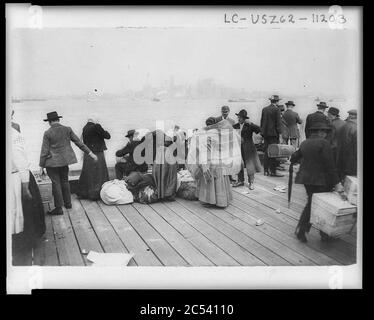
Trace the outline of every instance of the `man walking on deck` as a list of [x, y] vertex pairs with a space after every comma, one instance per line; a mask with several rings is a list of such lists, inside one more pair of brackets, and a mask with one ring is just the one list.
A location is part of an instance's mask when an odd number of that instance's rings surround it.
[[62, 125], [59, 120], [63, 116], [59, 116], [56, 111], [47, 113], [47, 119], [43, 120], [49, 122], [50, 128], [45, 131], [40, 156], [40, 173], [43, 174], [43, 168], [46, 168], [48, 176], [49, 176], [52, 182], [52, 193], [53, 193], [55, 209], [47, 213], [55, 216], [63, 214], [62, 208], [63, 204], [68, 210], [72, 207], [69, 180], [68, 181], [69, 165], [72, 164], [77, 163], [77, 158], [71, 146], [71, 141], [84, 152], [97, 162], [97, 157], [77, 136], [70, 127]]
[[277, 173], [276, 170], [277, 163], [276, 159], [268, 158], [268, 146], [271, 144], [279, 144], [279, 137], [282, 131], [281, 114], [278, 104], [280, 99], [278, 95], [274, 95], [269, 98], [272, 103], [268, 106], [263, 108], [261, 118], [261, 133], [264, 138], [264, 173], [275, 177], [279, 177], [284, 176]]

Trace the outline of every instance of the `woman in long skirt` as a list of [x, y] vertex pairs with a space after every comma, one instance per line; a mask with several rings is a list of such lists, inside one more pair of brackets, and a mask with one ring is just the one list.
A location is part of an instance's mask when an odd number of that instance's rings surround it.
[[217, 123], [212, 117], [207, 119], [206, 124], [208, 126], [200, 130], [192, 137], [187, 159], [187, 166], [197, 183], [197, 198], [205, 205], [213, 205], [219, 207], [227, 207], [232, 200], [232, 193], [229, 176], [237, 174], [240, 169], [241, 160], [240, 155], [240, 139], [238, 135], [227, 120], [223, 120]]
[[162, 132], [156, 133], [162, 135], [164, 143], [161, 145], [156, 146], [156, 151], [154, 163], [152, 169], [152, 173], [155, 180], [156, 185], [158, 193], [158, 198], [164, 200], [173, 201], [175, 198], [177, 186], [177, 171], [178, 165], [173, 155], [173, 151], [168, 147], [172, 144], [172, 140], [167, 138]]
[[100, 199], [100, 191], [102, 186], [109, 178], [104, 152], [107, 148], [104, 139], [110, 139], [110, 135], [108, 131], [104, 130], [94, 117], [90, 117], [87, 123], [83, 129], [82, 137], [84, 142], [97, 157], [99, 161], [94, 161], [91, 157], [86, 154], [84, 154], [82, 170], [79, 180], [79, 189], [77, 193], [78, 197], [94, 200]]

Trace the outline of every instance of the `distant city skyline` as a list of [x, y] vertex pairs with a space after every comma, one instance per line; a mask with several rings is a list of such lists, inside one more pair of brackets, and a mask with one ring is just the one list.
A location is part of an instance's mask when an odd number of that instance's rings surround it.
[[147, 85], [154, 88], [162, 88], [172, 80], [175, 86], [194, 86], [200, 81], [212, 79], [217, 86], [249, 92], [275, 92], [288, 95], [346, 95], [350, 96], [359, 94], [361, 64], [358, 32], [350, 30], [339, 31], [333, 30], [252, 30], [182, 29], [165, 29], [151, 28], [131, 30], [125, 29], [62, 29], [35, 30], [25, 29], [15, 29], [10, 34], [7, 59], [10, 95], [15, 96], [47, 96], [82, 95], [95, 89], [104, 94], [123, 94], [128, 91], [139, 92]]

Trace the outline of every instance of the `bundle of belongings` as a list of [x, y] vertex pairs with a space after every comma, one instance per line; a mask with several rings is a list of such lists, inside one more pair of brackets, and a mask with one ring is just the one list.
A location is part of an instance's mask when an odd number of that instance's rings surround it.
[[133, 195], [127, 188], [126, 182], [122, 180], [114, 179], [115, 180], [108, 181], [103, 184], [100, 192], [100, 196], [102, 200], [105, 204], [110, 205], [128, 204], [134, 201]]
[[196, 195], [196, 183], [191, 174], [188, 170], [180, 170], [177, 174], [177, 196], [184, 199], [189, 200], [196, 200], [198, 199]]
[[142, 173], [135, 171], [129, 174], [125, 179], [127, 186], [128, 190], [132, 193], [135, 202], [146, 204], [153, 203], [158, 200], [158, 195], [156, 186], [155, 181], [152, 175], [147, 173]]

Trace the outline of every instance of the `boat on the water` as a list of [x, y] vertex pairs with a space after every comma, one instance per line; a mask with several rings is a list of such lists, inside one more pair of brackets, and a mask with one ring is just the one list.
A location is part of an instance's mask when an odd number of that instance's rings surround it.
[[161, 101], [160, 100], [159, 98], [154, 97], [152, 100], [152, 101], [157, 102]]
[[242, 98], [232, 98], [227, 100], [229, 101], [227, 102], [254, 102], [256, 101], [252, 99]]

